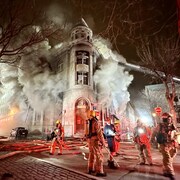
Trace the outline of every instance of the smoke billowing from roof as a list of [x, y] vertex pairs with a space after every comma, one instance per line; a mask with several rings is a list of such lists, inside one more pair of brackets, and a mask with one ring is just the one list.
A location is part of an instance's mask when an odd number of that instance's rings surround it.
[[126, 108], [126, 104], [130, 99], [130, 95], [127, 89], [133, 79], [133, 76], [131, 75], [126, 71], [125, 71], [123, 67], [119, 66], [118, 67], [118, 62], [126, 62], [125, 58], [120, 55], [117, 53], [112, 51], [110, 47], [111, 47], [111, 44], [107, 41], [101, 38], [97, 38], [94, 40], [94, 44], [97, 48], [100, 54], [102, 54], [104, 60], [103, 60], [99, 70], [96, 71], [94, 77], [96, 85], [97, 83], [98, 89], [98, 98], [103, 107], [112, 107], [115, 109], [115, 113], [119, 114], [123, 113]]

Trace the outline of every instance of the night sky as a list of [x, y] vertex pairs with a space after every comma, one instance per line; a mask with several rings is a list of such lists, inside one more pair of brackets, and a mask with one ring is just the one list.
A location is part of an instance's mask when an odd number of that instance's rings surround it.
[[[59, 12], [66, 22], [73, 24], [78, 21], [79, 18], [83, 17], [86, 21], [89, 26], [93, 31], [94, 35], [100, 35], [104, 38], [109, 40], [112, 44], [112, 50], [116, 51], [120, 54], [124, 56], [129, 63], [138, 64], [139, 58], [137, 57], [135, 48], [130, 42], [125, 39], [126, 28], [122, 29], [120, 21], [127, 16], [129, 16], [134, 20], [141, 20], [148, 19], [143, 28], [145, 34], [150, 34], [154, 29], [150, 28], [154, 26], [157, 31], [163, 26], [167, 26], [172, 23], [176, 32], [178, 30], [177, 25], [177, 11], [176, 0], [169, 1], [165, 0], [138, 0], [143, 3], [141, 3], [142, 17], [137, 17], [136, 18], [137, 14], [133, 7], [130, 7], [132, 3], [128, 3], [129, 7], [127, 7], [127, 3], [132, 1], [118, 0], [114, 0], [110, 1], [104, 0], [65, 0], [61, 1], [57, 0], [34, 0], [31, 7], [40, 9], [48, 14], [56, 16], [58, 16]], [[148, 78], [142, 74], [137, 73], [132, 71], [134, 75], [142, 76], [140, 84], [144, 78], [146, 83]], [[162, 30], [162, 34], [166, 37], [168, 32]], [[179, 70], [176, 70], [176, 76], [180, 75]], [[136, 78], [134, 82], [139, 83], [136, 80]], [[152, 83], [152, 79], [151, 81], [147, 83]], [[133, 2], [138, 2], [137, 0]]]

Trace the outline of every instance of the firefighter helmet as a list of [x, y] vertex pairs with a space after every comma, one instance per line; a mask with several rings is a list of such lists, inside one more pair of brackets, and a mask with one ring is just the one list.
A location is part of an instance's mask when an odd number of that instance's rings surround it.
[[170, 114], [165, 112], [165, 113], [162, 114], [162, 119], [163, 123], [171, 123], [172, 121], [172, 116], [171, 118]]
[[95, 117], [96, 115], [95, 111], [91, 110], [89, 110], [88, 113], [88, 117]]
[[60, 124], [61, 122], [62, 121], [58, 120], [57, 119], [56, 124]]
[[169, 118], [167, 117], [171, 117], [169, 113], [166, 112], [162, 114], [162, 117]]
[[121, 122], [119, 120], [115, 120], [114, 123], [115, 124], [119, 124]]

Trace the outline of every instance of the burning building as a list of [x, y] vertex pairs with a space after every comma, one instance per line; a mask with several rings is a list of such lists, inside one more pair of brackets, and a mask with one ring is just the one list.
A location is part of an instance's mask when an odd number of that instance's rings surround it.
[[44, 133], [52, 131], [55, 125], [57, 118], [61, 120], [65, 130], [65, 136], [69, 137], [72, 136], [82, 137], [84, 135], [85, 127], [85, 121], [87, 118], [87, 110], [94, 110], [103, 127], [104, 123], [104, 120], [107, 116], [116, 115], [115, 117], [120, 117], [126, 110], [127, 102], [131, 99], [127, 89], [134, 77], [127, 72], [122, 66], [118, 65], [118, 62], [127, 62], [122, 56], [114, 52], [106, 45], [106, 41], [98, 37], [93, 37], [93, 32], [82, 18], [72, 29], [70, 33], [70, 40], [60, 44], [60, 46], [52, 48], [42, 45], [33, 49], [33, 55], [28, 55], [23, 57], [20, 63], [20, 68], [10, 67], [7, 65], [0, 71], [9, 72], [14, 75], [10, 75], [1, 72], [3, 88], [7, 87], [2, 96], [2, 100], [10, 91], [7, 102], [5, 102], [7, 110], [14, 106], [18, 107], [19, 111], [15, 114], [13, 119], [18, 122], [21, 126], [26, 126], [30, 131], [37, 130]]

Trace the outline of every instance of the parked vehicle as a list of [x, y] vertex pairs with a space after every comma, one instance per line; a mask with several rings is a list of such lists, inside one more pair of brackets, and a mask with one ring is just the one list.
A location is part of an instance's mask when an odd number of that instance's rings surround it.
[[27, 138], [28, 132], [28, 130], [24, 127], [17, 127], [13, 129], [12, 129], [10, 133], [10, 137], [14, 137], [18, 139], [19, 138], [23, 138], [21, 137]]

